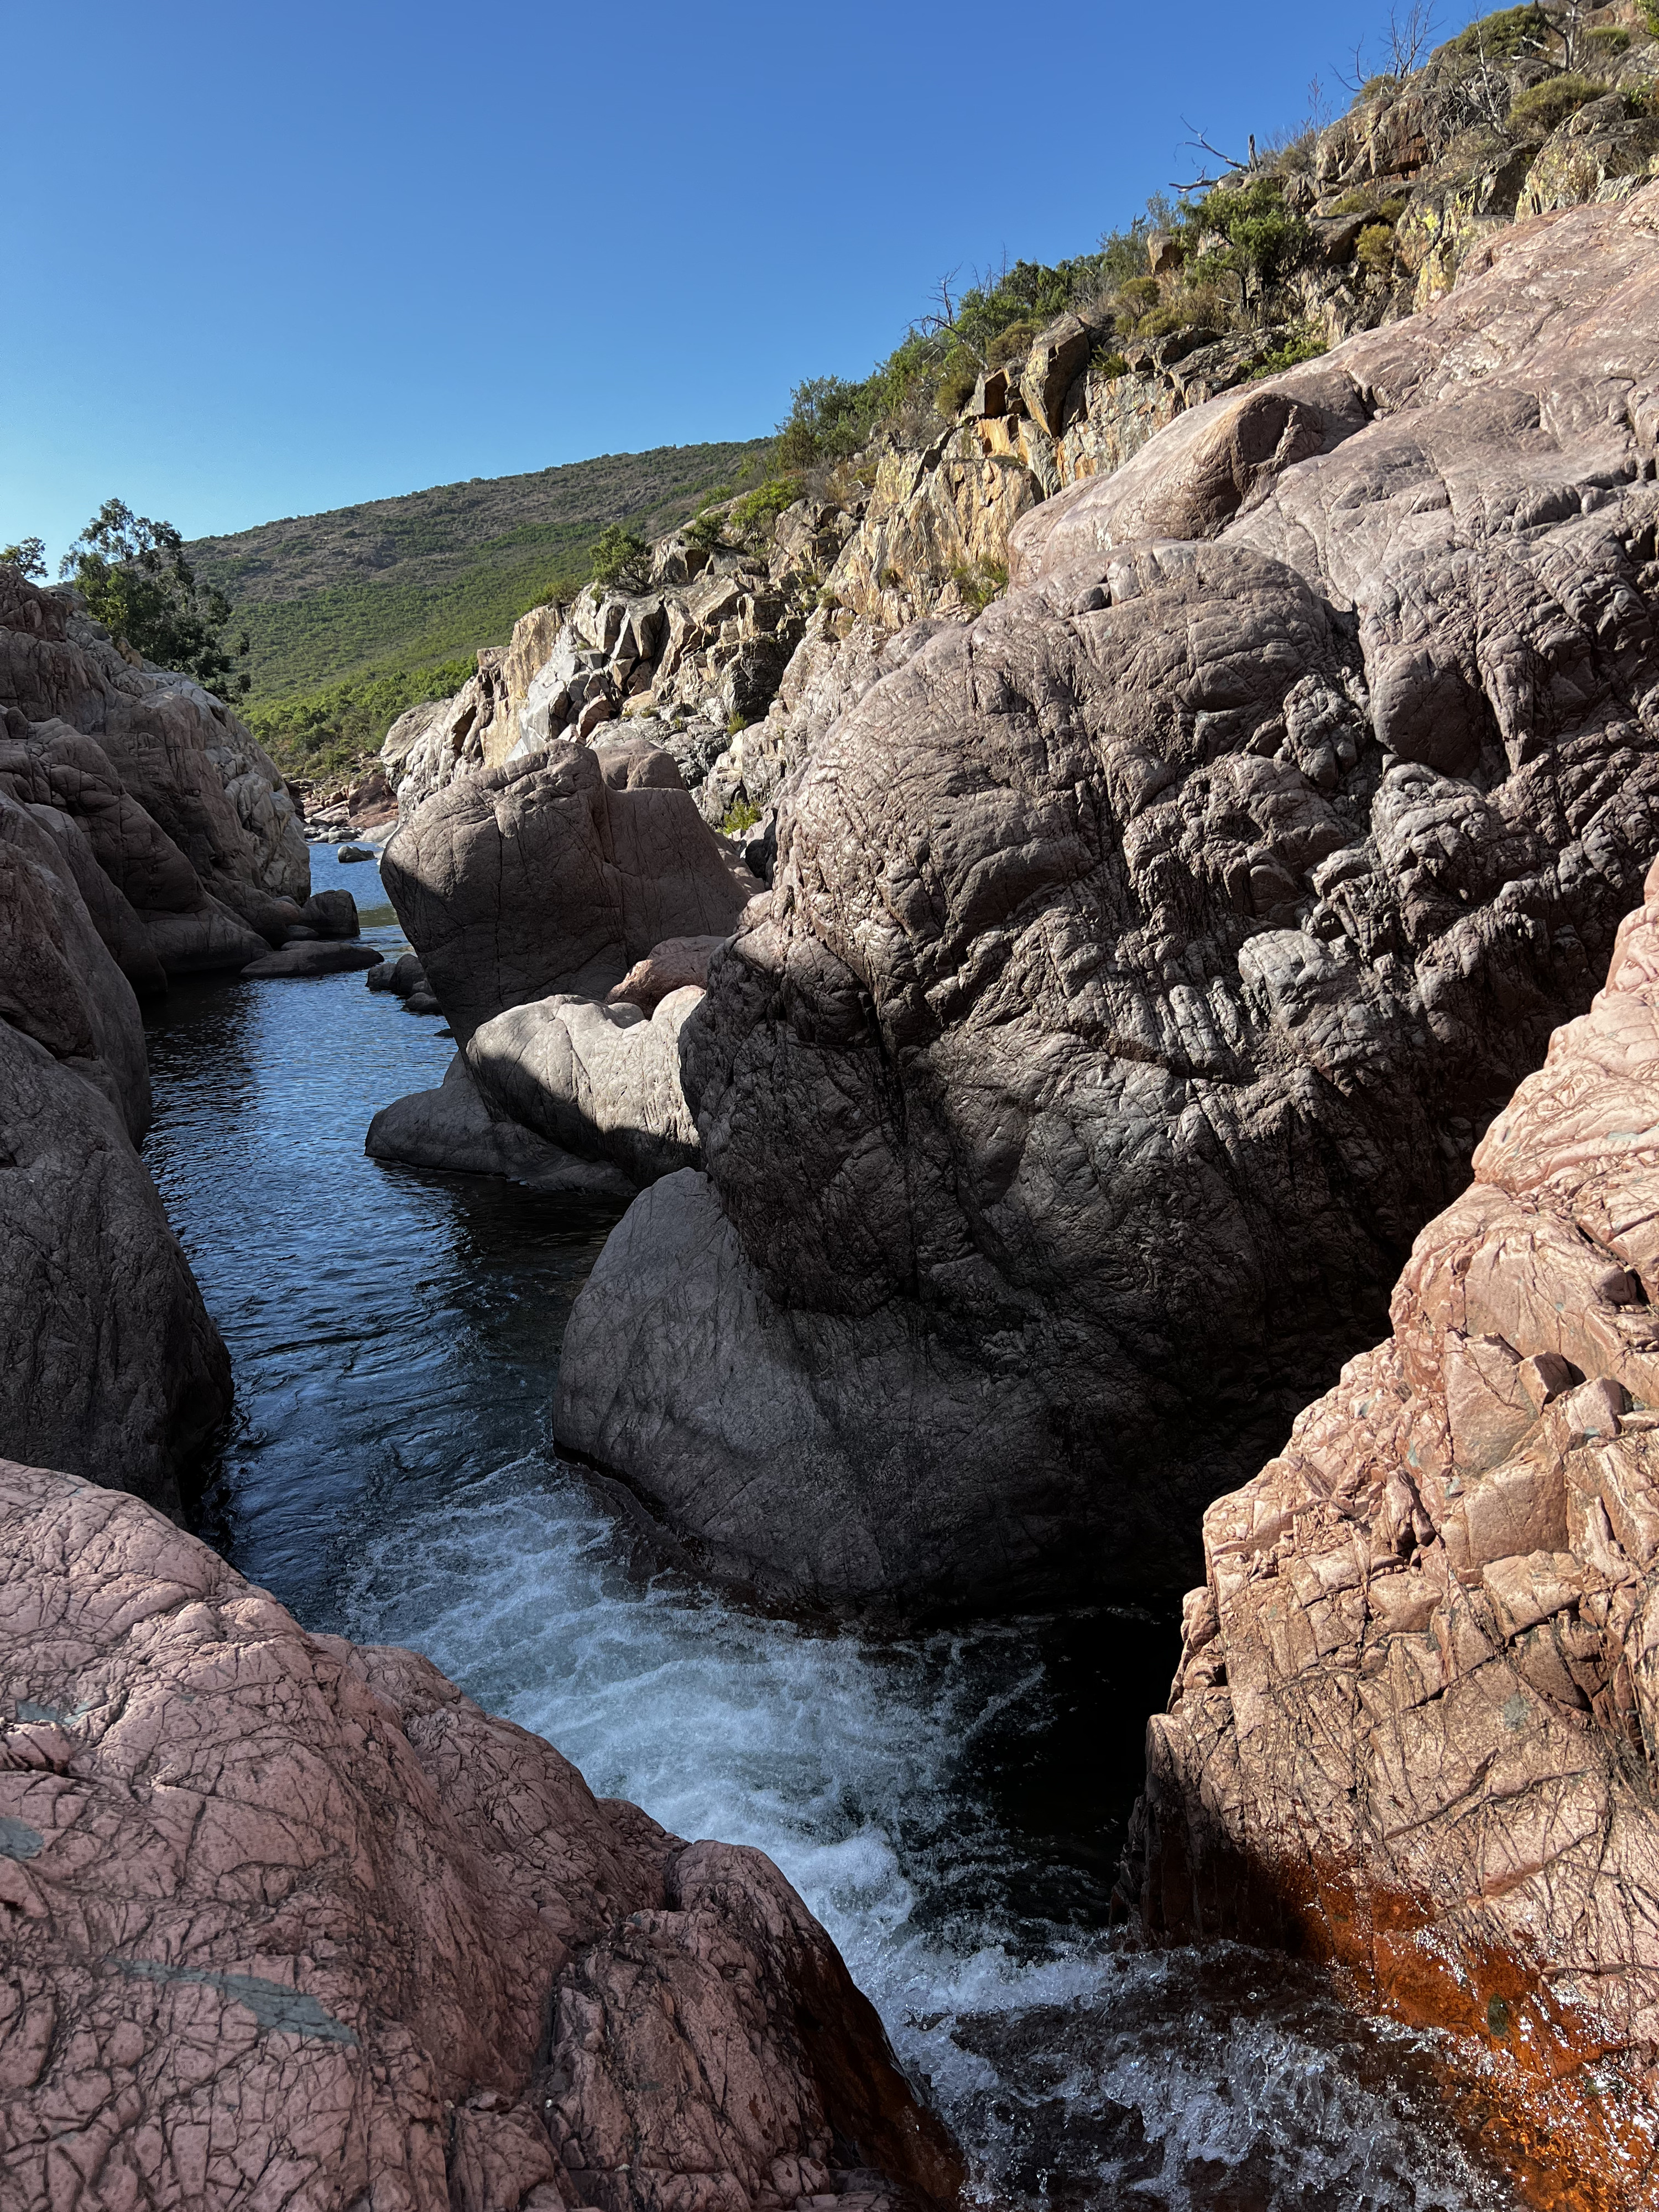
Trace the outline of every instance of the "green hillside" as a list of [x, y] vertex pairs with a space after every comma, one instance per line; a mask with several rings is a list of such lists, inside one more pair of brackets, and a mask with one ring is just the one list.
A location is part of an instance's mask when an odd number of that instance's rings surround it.
[[200, 576], [225, 592], [252, 640], [252, 704], [296, 700], [349, 678], [399, 677], [505, 641], [520, 613], [586, 576], [588, 546], [606, 524], [626, 520], [648, 538], [672, 527], [712, 493], [757, 479], [771, 440], [661, 448], [635, 455], [609, 455], [526, 475], [453, 484], [191, 543], [187, 551]]

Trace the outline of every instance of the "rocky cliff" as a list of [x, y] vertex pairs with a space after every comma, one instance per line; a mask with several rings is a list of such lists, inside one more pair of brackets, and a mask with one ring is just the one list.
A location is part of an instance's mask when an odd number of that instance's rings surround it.
[[307, 1635], [275, 1601], [138, 1502], [63, 1475], [0, 1462], [0, 2196], [9, 2206], [231, 2206], [265, 2201], [378, 2212], [880, 2212], [901, 2203], [934, 2212], [954, 2200], [962, 2169], [948, 2135], [914, 2094], [831, 1943], [775, 1867], [757, 1851], [672, 1837], [631, 1804], [599, 1801], [552, 1747], [471, 1704], [416, 1655]]
[[749, 908], [681, 1042], [702, 1160], [638, 1200], [580, 1299], [565, 1342], [558, 1433], [617, 1472], [741, 1573], [843, 1601], [889, 1594], [956, 1601], [1066, 1578], [1143, 1589], [1229, 1471], [1260, 1463], [1304, 1395], [1376, 1329], [1413, 1234], [1460, 1186], [1475, 1138], [1564, 1018], [1583, 1007], [1659, 836], [1652, 540], [1659, 516], [1649, 394], [1659, 378], [1659, 198], [1650, 187], [1620, 206], [1586, 208], [1503, 232], [1442, 301], [1297, 369], [1185, 412], [1131, 461], [1036, 505], [1012, 534], [1013, 590], [975, 622], [942, 626], [836, 720], [784, 790], [772, 891]]
[[143, 1494], [176, 1504], [178, 1480], [226, 1418], [229, 1403], [228, 1361], [138, 1153], [150, 1106], [138, 993], [165, 989], [168, 975], [246, 965], [298, 924], [309, 887], [309, 860], [281, 778], [234, 716], [186, 678], [133, 663], [63, 592], [39, 592], [0, 567], [0, 1115], [6, 1203], [0, 1209], [0, 1449], [100, 1478], [107, 1468]]
[[1362, 2001], [1448, 2033], [1454, 2066], [1492, 2106], [1487, 2124], [1531, 2175], [1538, 2203], [1615, 2207], [1648, 2201], [1659, 2121], [1659, 1953], [1650, 1902], [1659, 1886], [1655, 1656], [1659, 1528], [1659, 1334], [1649, 1301], [1659, 1255], [1659, 866], [1619, 935], [1605, 988], [1496, 1118], [1475, 1153], [1474, 1184], [1420, 1234], [1394, 1295], [1392, 1339], [1347, 1365], [1337, 1387], [1299, 1417], [1284, 1453], [1205, 1515], [1206, 1584], [1186, 1601], [1184, 1650], [1168, 1711], [1149, 1724], [1147, 1790], [1131, 1848], [1130, 1887], [1149, 1931], [1170, 1940], [1234, 1935], [1284, 1943], [1349, 1968]]

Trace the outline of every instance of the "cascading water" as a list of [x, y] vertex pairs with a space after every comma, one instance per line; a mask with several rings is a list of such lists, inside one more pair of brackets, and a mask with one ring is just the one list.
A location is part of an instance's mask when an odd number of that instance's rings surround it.
[[[563, 1320], [614, 1217], [489, 1181], [380, 1167], [362, 1156], [362, 1133], [379, 1104], [441, 1079], [452, 1042], [353, 974], [318, 981], [177, 986], [149, 1030], [158, 1123], [147, 1154], [235, 1363], [240, 1421], [201, 1514], [204, 1534], [311, 1626], [417, 1646], [482, 1703], [550, 1737], [603, 1794], [631, 1796], [676, 1832], [756, 1844], [776, 1859], [832, 1932], [914, 2073], [925, 2077], [968, 2150], [983, 2201], [1228, 2212], [1456, 2212], [1509, 2201], [1467, 2156], [1444, 2111], [1429, 2044], [1358, 2024], [1316, 1978], [1235, 1946], [1147, 1954], [1106, 1925], [1111, 1875], [1139, 1775], [1143, 1715], [1163, 1697], [1176, 1650], [1170, 1623], [1098, 1610], [886, 1643], [754, 1615], [641, 1565], [604, 1504], [544, 1445]], [[368, 864], [342, 866], [326, 847], [313, 853], [316, 888], [349, 888], [367, 910], [365, 939], [390, 952], [403, 945]]]

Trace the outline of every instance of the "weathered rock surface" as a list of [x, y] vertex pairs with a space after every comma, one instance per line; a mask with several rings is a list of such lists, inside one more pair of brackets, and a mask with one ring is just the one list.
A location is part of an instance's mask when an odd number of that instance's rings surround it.
[[1186, 1601], [1184, 1650], [1168, 1714], [1154, 1717], [1130, 1881], [1149, 1929], [1177, 1940], [1226, 1934], [1290, 1942], [1357, 1969], [1365, 1995], [1408, 2020], [1455, 2030], [1464, 2069], [1497, 2081], [1507, 2130], [1546, 2173], [1568, 2156], [1592, 2187], [1560, 2203], [1630, 2205], [1659, 2126], [1659, 1834], [1654, 1620], [1659, 1601], [1659, 1327], [1648, 1301], [1659, 1261], [1659, 866], [1626, 923], [1593, 1012], [1564, 1028], [1480, 1145], [1472, 1187], [1420, 1234], [1393, 1298], [1393, 1339], [1348, 1364], [1338, 1386], [1300, 1416], [1284, 1454], [1205, 1516], [1206, 1584]]
[[757, 884], [724, 853], [684, 790], [641, 780], [649, 769], [636, 757], [558, 741], [503, 769], [450, 783], [406, 821], [386, 851], [381, 879], [459, 1041], [503, 1010], [558, 991], [601, 1000], [653, 946], [672, 937], [727, 934]]
[[604, 1005], [562, 993], [509, 1009], [478, 1027], [465, 1047], [465, 1059], [482, 1097], [493, 1109], [572, 1152], [613, 1160], [638, 1187], [696, 1163], [698, 1137], [680, 1080], [681, 1030], [704, 994], [695, 984], [665, 993], [649, 1015], [626, 1000]]
[[[1098, 1590], [1171, 1573], [1203, 1500], [1267, 1455], [1294, 1408], [1376, 1331], [1412, 1236], [1461, 1184], [1478, 1132], [1590, 990], [1659, 836], [1659, 654], [1650, 599], [1658, 506], [1650, 388], [1659, 389], [1659, 202], [1651, 190], [1507, 232], [1445, 301], [1291, 373], [1188, 412], [1121, 468], [1036, 507], [1014, 532], [1017, 589], [970, 626], [944, 629], [833, 725], [782, 796], [774, 890], [745, 915], [681, 1042], [708, 1182], [674, 1178], [641, 1200], [574, 1312], [562, 1359], [557, 1431], [756, 1580], [851, 1603], [890, 1595], [955, 1603], [1078, 1578]], [[798, 1443], [772, 1418], [786, 1395], [812, 1410]]]
[[0, 1731], [0, 2190], [9, 2205], [246, 2206], [276, 2188], [284, 2203], [430, 2212], [679, 2212], [685, 2207], [878, 2212], [902, 2190], [926, 2208], [949, 2203], [962, 2177], [954, 2146], [896, 2069], [878, 2022], [823, 1933], [772, 1864], [755, 1850], [674, 1838], [630, 1804], [599, 1802], [552, 1747], [473, 1705], [416, 1654], [307, 1635], [276, 1602], [141, 1504], [58, 1474], [0, 1462], [0, 1642], [7, 1708]]
[[400, 1098], [375, 1114], [364, 1144], [371, 1158], [402, 1164], [500, 1176], [547, 1194], [586, 1196], [603, 1200], [628, 1200], [637, 1186], [609, 1161], [575, 1155], [497, 1111], [481, 1097], [462, 1053], [457, 1053], [440, 1087]]
[[149, 1121], [149, 1091], [139, 1005], [81, 892], [82, 860], [46, 806], [24, 806], [0, 794], [0, 1449], [49, 1458], [98, 1478], [111, 1467], [143, 1493], [176, 1507], [179, 1478], [229, 1411], [228, 1361], [136, 1147]]
[[608, 995], [607, 1005], [633, 1004], [649, 1017], [668, 994], [692, 987], [706, 988], [710, 962], [724, 939], [714, 935], [672, 939], [657, 945], [632, 968]]

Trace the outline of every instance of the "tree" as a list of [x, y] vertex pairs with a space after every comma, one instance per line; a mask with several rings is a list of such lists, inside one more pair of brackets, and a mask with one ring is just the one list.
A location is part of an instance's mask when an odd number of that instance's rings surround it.
[[591, 549], [593, 580], [606, 589], [619, 586], [624, 592], [642, 590], [649, 580], [650, 547], [638, 533], [622, 522], [608, 526]]
[[72, 581], [96, 619], [153, 664], [187, 674], [226, 700], [240, 697], [250, 689], [251, 678], [235, 666], [251, 650], [246, 632], [228, 647], [223, 635], [233, 609], [217, 589], [200, 583], [185, 556], [182, 536], [173, 525], [136, 516], [121, 501], [107, 500], [64, 559], [59, 574]]
[[30, 537], [0, 549], [0, 564], [14, 566], [27, 579], [44, 579], [47, 574], [44, 542], [40, 537]]

